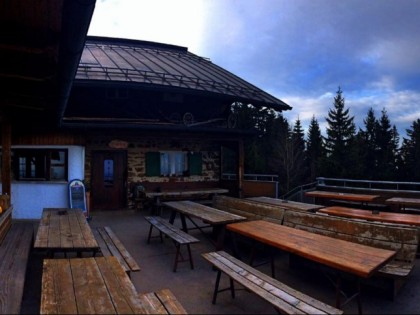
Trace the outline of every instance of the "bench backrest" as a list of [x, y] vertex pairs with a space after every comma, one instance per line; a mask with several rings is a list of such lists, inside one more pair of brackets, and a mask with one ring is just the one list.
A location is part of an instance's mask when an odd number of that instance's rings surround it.
[[400, 225], [372, 222], [343, 218], [320, 214], [288, 210], [284, 216], [283, 224], [292, 227], [349, 241], [380, 248], [396, 250], [397, 252], [394, 261], [402, 261], [410, 263], [415, 261], [418, 244], [418, 233], [416, 228]]
[[213, 197], [213, 201], [212, 205], [217, 209], [236, 214], [245, 217], [249, 220], [266, 219], [271, 220], [277, 223], [282, 223], [285, 209], [279, 206], [266, 204], [255, 201], [227, 196], [221, 195], [217, 195]]

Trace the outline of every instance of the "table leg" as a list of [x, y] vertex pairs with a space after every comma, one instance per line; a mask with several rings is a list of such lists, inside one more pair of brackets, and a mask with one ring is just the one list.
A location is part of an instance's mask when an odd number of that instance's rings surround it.
[[173, 224], [177, 213], [177, 211], [173, 210], [172, 210], [169, 221], [169, 223]]
[[226, 230], [225, 225], [214, 225], [213, 230], [216, 236], [216, 241], [215, 248], [216, 246], [216, 251], [222, 250], [224, 247], [224, 242]]
[[182, 230], [187, 233], [188, 233], [188, 230], [185, 218], [185, 215], [182, 213], [180, 213], [180, 215], [182, 226]]

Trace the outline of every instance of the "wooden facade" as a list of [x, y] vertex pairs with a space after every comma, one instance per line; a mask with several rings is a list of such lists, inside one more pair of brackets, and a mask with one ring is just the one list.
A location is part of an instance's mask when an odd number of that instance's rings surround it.
[[[193, 54], [185, 47], [134, 40], [86, 36], [95, 1], [86, 1], [85, 6], [70, 0], [53, 1], [41, 0], [39, 4], [59, 20], [49, 21], [30, 5], [23, 7], [18, 3], [10, 2], [4, 7], [10, 10], [10, 16], [4, 12], [0, 13], [0, 18], [5, 19], [17, 28], [24, 26], [19, 38], [7, 38], [10, 42], [0, 47], [0, 54], [11, 59], [7, 69], [0, 71], [0, 78], [7, 90], [0, 98], [1, 152], [1, 192], [20, 199], [20, 208], [28, 195], [28, 189], [34, 189], [29, 193], [38, 199], [48, 195], [58, 197], [47, 202], [59, 202], [62, 206], [66, 201], [66, 184], [76, 176], [86, 183], [93, 209], [132, 207], [132, 186], [141, 185], [148, 190], [218, 187], [227, 187], [232, 196], [244, 196], [244, 138], [256, 136], [255, 130], [242, 130], [238, 127], [237, 118], [231, 109], [233, 104], [239, 102], [259, 107], [268, 107], [278, 111], [292, 109], [287, 104], [202, 57]], [[228, 183], [221, 180], [224, 160], [223, 151], [225, 147], [234, 152], [236, 180]], [[16, 13], [19, 7], [34, 19], [24, 22]], [[76, 31], [73, 21], [76, 16], [82, 20]], [[110, 196], [115, 196], [116, 203], [111, 204]], [[51, 31], [61, 35], [56, 37], [50, 35]], [[19, 185], [19, 189], [13, 189], [12, 185]], [[37, 36], [33, 36], [36, 31], [42, 32]], [[32, 37], [42, 40], [39, 44]], [[42, 193], [36, 190], [42, 187]]]

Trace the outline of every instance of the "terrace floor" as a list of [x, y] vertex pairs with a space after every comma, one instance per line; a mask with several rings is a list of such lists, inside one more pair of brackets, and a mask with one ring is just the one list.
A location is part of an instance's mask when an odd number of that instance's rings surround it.
[[[177, 272], [172, 271], [175, 254], [175, 247], [169, 238], [165, 238], [162, 244], [158, 238], [151, 240], [150, 245], [146, 242], [150, 224], [143, 217], [150, 214], [148, 211], [120, 210], [121, 211], [92, 212], [91, 227], [110, 226], [140, 266], [141, 272], [131, 273], [131, 279], [139, 292], [146, 292], [166, 288], [170, 289], [190, 314], [272, 314], [276, 311], [266, 302], [255, 295], [244, 290], [237, 292], [235, 300], [231, 298], [228, 291], [219, 294], [215, 306], [211, 303], [216, 274], [207, 261], [201, 257], [201, 253], [213, 251], [214, 247], [206, 237], [198, 230], [193, 230], [189, 232], [200, 239], [199, 243], [191, 245], [195, 268], [191, 270], [188, 262], [179, 263]], [[394, 301], [385, 298], [382, 291], [368, 286], [362, 286], [362, 297], [363, 313], [368, 314], [418, 314], [420, 310], [420, 266], [417, 265], [408, 281]], [[332, 285], [321, 272], [317, 272], [312, 268], [289, 268], [287, 253], [277, 252], [276, 257], [276, 278], [300, 291], [331, 305], [335, 305], [335, 291]], [[21, 314], [39, 314], [40, 302], [43, 253], [32, 252], [29, 263]], [[345, 314], [357, 313], [357, 301], [352, 301], [343, 308]], [[269, 263], [256, 267], [270, 275]], [[222, 286], [228, 283], [226, 277], [222, 276]], [[169, 218], [169, 212], [164, 211], [162, 215]], [[262, 252], [259, 259], [264, 260]], [[179, 220], [174, 223], [180, 226]]]

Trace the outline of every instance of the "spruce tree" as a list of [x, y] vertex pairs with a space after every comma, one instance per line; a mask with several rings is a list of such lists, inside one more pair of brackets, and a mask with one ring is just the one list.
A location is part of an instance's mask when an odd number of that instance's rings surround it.
[[379, 121], [376, 135], [377, 153], [377, 170], [376, 174], [378, 180], [392, 180], [394, 176], [395, 172], [395, 159], [394, 154], [396, 150], [394, 141], [393, 136], [393, 132], [391, 124], [385, 109], [383, 109], [381, 117]]
[[326, 119], [328, 126], [326, 131], [327, 133], [326, 141], [328, 176], [333, 177], [352, 177], [352, 169], [351, 171], [353, 149], [352, 145], [354, 144], [355, 132], [354, 116], [350, 118], [349, 111], [350, 110], [345, 108], [345, 100], [342, 94], [341, 88], [339, 87], [334, 100], [334, 108], [329, 110]]
[[309, 178], [311, 182], [315, 181], [316, 177], [320, 176], [322, 175], [321, 164], [325, 157], [325, 151], [323, 139], [319, 125], [318, 121], [316, 119], [314, 115], [311, 120], [308, 128], [307, 139], [307, 147], [306, 154], [309, 167]]
[[294, 159], [293, 163], [295, 167], [295, 171], [293, 175], [290, 179], [290, 184], [293, 188], [305, 184], [308, 170], [306, 157], [305, 150], [305, 146], [304, 131], [301, 124], [299, 117], [295, 123], [291, 135], [291, 147], [293, 151], [293, 155]]
[[367, 117], [364, 120], [365, 130], [359, 131], [358, 136], [358, 141], [360, 156], [362, 162], [362, 166], [365, 179], [369, 179], [371, 180], [375, 179], [376, 174], [377, 162], [377, 145], [376, 138], [378, 126], [378, 122], [375, 116], [373, 108], [368, 109]]
[[403, 143], [401, 149], [401, 157], [403, 161], [403, 167], [402, 172], [404, 172], [406, 180], [411, 181], [420, 181], [420, 119], [416, 119], [412, 124], [410, 128], [406, 130], [408, 138], [403, 138]]

